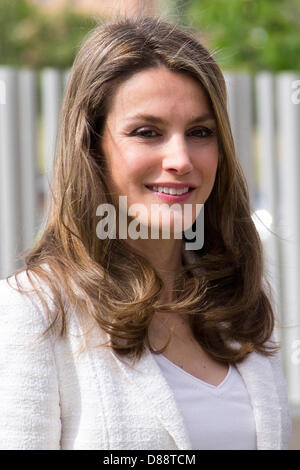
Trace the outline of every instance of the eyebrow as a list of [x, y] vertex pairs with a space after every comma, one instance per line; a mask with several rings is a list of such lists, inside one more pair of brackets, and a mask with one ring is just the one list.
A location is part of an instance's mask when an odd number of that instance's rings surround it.
[[[138, 114], [131, 116], [124, 120], [128, 121], [139, 120], [137, 119], [143, 120], [149, 122], [161, 124], [165, 124], [167, 121], [162, 118], [148, 114], [138, 113]], [[215, 120], [215, 116], [210, 112], [207, 112], [189, 121], [188, 124], [192, 124], [198, 122], [204, 122], [210, 120]]]

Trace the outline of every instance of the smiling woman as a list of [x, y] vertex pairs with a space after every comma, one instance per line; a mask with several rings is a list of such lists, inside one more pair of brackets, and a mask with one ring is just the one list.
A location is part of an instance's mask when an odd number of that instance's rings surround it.
[[[50, 209], [42, 236], [25, 255], [25, 266], [0, 284], [0, 368], [2, 372], [0, 391], [0, 446], [7, 449], [286, 449], [291, 431], [285, 380], [280, 366], [279, 346], [274, 343], [275, 318], [263, 274], [261, 245], [251, 214], [246, 184], [235, 153], [226, 104], [226, 89], [223, 75], [211, 54], [199, 42], [193, 33], [158, 18], [120, 18], [98, 26], [83, 43], [74, 62], [61, 113], [61, 130], [54, 165]], [[159, 203], [161, 207], [161, 219], [149, 220], [149, 211], [141, 211], [137, 218], [140, 226], [157, 229], [158, 237], [138, 238], [124, 236], [122, 225], [116, 224], [115, 237], [97, 237], [97, 223], [107, 207], [118, 209], [126, 197], [128, 210], [116, 217], [125, 217], [125, 226], [129, 226], [133, 207], [137, 205], [147, 210]], [[190, 229], [196, 230], [198, 219], [197, 206], [205, 204], [204, 246], [191, 252], [186, 249], [186, 233], [179, 239], [172, 224], [186, 205], [191, 211]], [[173, 204], [179, 210], [174, 212], [168, 239], [162, 235], [163, 219]]]

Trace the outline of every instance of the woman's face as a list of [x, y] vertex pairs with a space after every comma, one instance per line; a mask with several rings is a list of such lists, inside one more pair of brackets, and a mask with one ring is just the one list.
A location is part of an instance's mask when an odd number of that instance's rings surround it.
[[145, 225], [153, 224], [153, 217], [150, 221], [153, 204], [165, 204], [162, 214], [172, 204], [178, 203], [183, 211], [185, 203], [193, 208], [193, 222], [197, 216], [195, 204], [204, 204], [211, 192], [214, 184], [218, 161], [218, 149], [215, 120], [208, 100], [199, 83], [193, 78], [183, 74], [173, 72], [162, 66], [158, 68], [151, 68], [137, 73], [119, 86], [116, 91], [105, 123], [101, 145], [106, 160], [109, 173], [108, 187], [115, 196], [127, 196], [127, 208], [136, 203], [142, 204], [145, 210], [141, 211], [138, 218]]

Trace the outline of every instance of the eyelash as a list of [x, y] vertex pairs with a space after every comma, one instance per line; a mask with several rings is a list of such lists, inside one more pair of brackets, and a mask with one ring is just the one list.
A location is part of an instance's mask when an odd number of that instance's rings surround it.
[[[160, 135], [154, 136], [148, 136], [142, 135], [143, 133], [148, 132], [156, 132], [155, 130], [151, 129], [146, 129], [138, 131], [138, 130], [133, 131], [133, 135], [136, 136], [140, 137], [144, 139], [152, 139], [157, 137]], [[214, 132], [211, 130], [207, 128], [201, 128], [190, 131], [192, 132], [199, 131], [203, 131], [207, 133], [209, 134], [207, 135], [199, 137], [201, 138], [201, 139], [210, 137], [210, 136], [214, 135]]]

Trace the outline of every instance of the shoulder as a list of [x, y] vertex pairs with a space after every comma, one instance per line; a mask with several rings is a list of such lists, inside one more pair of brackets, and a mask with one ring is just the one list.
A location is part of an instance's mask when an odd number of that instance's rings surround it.
[[13, 275], [8, 278], [0, 280], [0, 337], [12, 330], [17, 331], [24, 336], [29, 331], [32, 333], [39, 333], [41, 329], [45, 330], [49, 324], [49, 317], [46, 312], [45, 304], [41, 300], [37, 292], [39, 292], [52, 312], [54, 309], [54, 305], [50, 290], [45, 284], [34, 275], [30, 275], [35, 281], [34, 286], [31, 284], [28, 273], [24, 270], [16, 275]]

